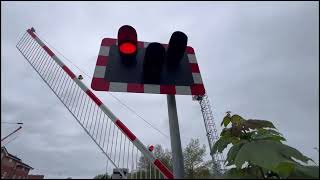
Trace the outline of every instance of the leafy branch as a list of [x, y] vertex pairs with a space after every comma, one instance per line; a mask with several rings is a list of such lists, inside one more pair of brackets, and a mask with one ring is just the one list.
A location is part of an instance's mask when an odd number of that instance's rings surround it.
[[[232, 146], [227, 153], [226, 166], [235, 166], [236, 168], [229, 169], [225, 174], [226, 177], [231, 178], [271, 178], [319, 178], [319, 166], [309, 166], [301, 164], [295, 160], [299, 160], [306, 164], [313, 160], [305, 156], [296, 149], [282, 143], [287, 140], [283, 136], [270, 121], [265, 120], [249, 119], [247, 120], [237, 114], [231, 115], [230, 110], [220, 123], [224, 128], [221, 133], [219, 139], [212, 148], [214, 153], [222, 153], [230, 143]], [[248, 163], [248, 165], [243, 168], [244, 163]]]

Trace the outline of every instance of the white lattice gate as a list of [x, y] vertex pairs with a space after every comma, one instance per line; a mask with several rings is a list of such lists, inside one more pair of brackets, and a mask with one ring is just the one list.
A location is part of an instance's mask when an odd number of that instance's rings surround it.
[[[25, 33], [16, 46], [21, 53], [43, 80], [69, 111], [86, 132], [105, 155], [114, 167], [119, 170], [120, 174], [125, 178], [153, 179], [162, 178], [174, 179], [172, 172], [144, 146], [140, 140], [106, 107], [82, 81], [78, 79], [74, 73], [55, 55], [53, 51], [48, 48], [37, 36], [33, 28], [31, 28]], [[138, 163], [142, 157], [147, 164], [142, 165]]]

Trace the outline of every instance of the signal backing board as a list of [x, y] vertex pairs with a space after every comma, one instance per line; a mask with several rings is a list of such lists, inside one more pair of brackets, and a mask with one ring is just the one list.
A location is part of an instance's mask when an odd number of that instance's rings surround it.
[[[163, 68], [163, 72], [161, 75], [161, 80], [159, 84], [148, 84], [143, 82], [142, 71], [143, 62], [139, 61], [136, 62], [135, 68], [127, 67], [123, 66], [119, 60], [119, 55], [117, 43], [117, 39], [109, 38], [104, 38], [101, 43], [100, 49], [91, 85], [91, 89], [98, 91], [128, 92], [139, 93], [169, 94], [176, 95], [204, 95], [205, 91], [200, 72], [193, 48], [189, 46], [187, 46], [184, 57], [182, 59], [178, 69], [174, 73], [165, 68]], [[149, 43], [147, 42], [138, 41], [138, 51], [137, 56], [144, 56], [145, 50]], [[161, 44], [166, 48], [168, 44]], [[144, 58], [136, 58], [140, 60]]]

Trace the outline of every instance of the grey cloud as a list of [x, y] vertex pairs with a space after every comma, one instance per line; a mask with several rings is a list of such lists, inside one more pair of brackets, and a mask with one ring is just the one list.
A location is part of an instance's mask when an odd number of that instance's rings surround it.
[[[170, 2], [1, 2], [2, 35], [1, 74], [1, 105], [2, 119], [8, 121], [24, 120], [25, 124], [18, 138], [8, 145], [8, 150], [29, 163], [35, 168], [34, 172], [43, 174], [50, 178], [83, 177], [90, 178], [105, 170], [106, 159], [57, 98], [15, 48], [17, 42], [27, 28], [34, 27], [39, 35], [92, 77], [102, 37], [116, 37], [118, 28], [124, 24], [131, 24], [137, 29], [139, 39], [145, 41], [158, 41], [164, 43], [168, 41], [172, 32], [178, 30], [186, 32], [189, 37], [189, 45], [194, 47], [206, 89], [211, 101], [217, 129], [221, 130], [220, 123], [227, 110], [241, 114], [244, 118], [270, 119], [287, 138], [288, 144], [298, 149], [318, 162], [319, 154], [312, 147], [319, 147], [319, 36], [319, 2]], [[166, 97], [161, 95], [112, 93], [169, 136]], [[94, 92], [146, 145], [160, 143], [168, 149], [171, 141], [149, 126], [105, 92]], [[200, 139], [201, 144], [207, 144], [204, 126], [199, 106], [190, 96], [176, 96], [181, 136], [184, 147], [191, 137]], [[57, 55], [77, 74], [84, 74], [59, 54]], [[2, 126], [2, 136], [15, 129]], [[85, 84], [90, 87], [91, 79], [83, 75]]]

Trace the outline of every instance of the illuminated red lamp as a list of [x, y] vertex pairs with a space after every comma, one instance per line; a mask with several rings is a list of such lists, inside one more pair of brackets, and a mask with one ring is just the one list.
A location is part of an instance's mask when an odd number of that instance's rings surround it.
[[126, 43], [122, 43], [119, 47], [120, 52], [124, 54], [129, 54], [127, 55], [133, 54], [137, 51], [137, 47], [133, 44], [129, 42], [124, 42]]
[[137, 35], [136, 31], [133, 27], [128, 25], [123, 25], [125, 26], [120, 27], [118, 33], [118, 46], [120, 54], [124, 56], [132, 56], [136, 55], [137, 51]]

